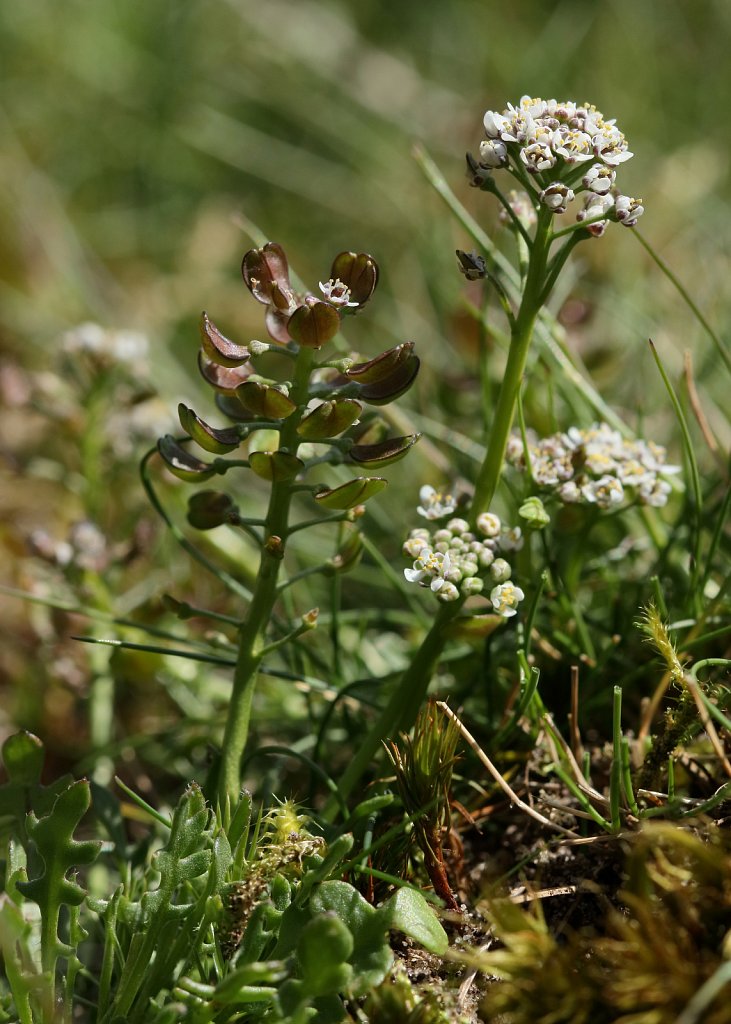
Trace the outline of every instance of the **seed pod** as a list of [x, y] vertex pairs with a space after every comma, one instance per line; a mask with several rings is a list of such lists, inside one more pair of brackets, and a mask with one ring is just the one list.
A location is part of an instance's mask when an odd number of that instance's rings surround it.
[[414, 342], [406, 342], [382, 353], [368, 361], [352, 365], [345, 373], [347, 378], [360, 384], [367, 384], [380, 382], [386, 378], [397, 368], [409, 360], [414, 350]]
[[205, 381], [221, 394], [235, 396], [237, 386], [247, 379], [253, 370], [249, 363], [235, 367], [225, 367], [209, 360], [202, 349], [198, 357], [199, 370]]
[[224, 367], [236, 367], [248, 362], [250, 355], [249, 351], [246, 347], [237, 345], [222, 334], [204, 311], [201, 318], [200, 329], [203, 349], [207, 357], [213, 362]]
[[294, 297], [290, 283], [287, 259], [283, 249], [278, 243], [268, 242], [262, 247], [249, 250], [244, 256], [242, 262], [242, 273], [245, 283], [255, 298], [260, 302], [267, 305], [273, 304], [280, 309], [285, 309], [294, 304]]
[[206, 451], [216, 454], [223, 454], [231, 451], [239, 447], [240, 439], [236, 428], [215, 429], [204, 421], [190, 408], [181, 403], [178, 407], [179, 419], [182, 427], [196, 443]]
[[169, 470], [180, 479], [190, 482], [202, 482], [217, 473], [215, 468], [192, 455], [179, 445], [171, 435], [166, 435], [158, 440], [157, 445], [158, 451]]
[[194, 528], [202, 530], [212, 529], [225, 523], [235, 522], [238, 515], [238, 510], [232, 498], [227, 493], [209, 490], [203, 490], [189, 497], [187, 520]]
[[288, 333], [297, 343], [307, 348], [318, 349], [337, 334], [340, 324], [340, 319], [337, 309], [325, 302], [314, 299], [306, 302], [292, 313], [287, 324]]
[[416, 378], [420, 364], [419, 358], [411, 354], [406, 360], [396, 367], [391, 374], [375, 383], [364, 385], [359, 392], [359, 398], [371, 405], [385, 405], [399, 397], [409, 389]]
[[297, 428], [297, 432], [304, 440], [317, 440], [325, 438], [332, 438], [352, 425], [358, 418], [362, 411], [362, 405], [353, 399], [338, 399], [324, 402], [303, 418]]
[[359, 477], [333, 489], [326, 488], [314, 495], [316, 501], [322, 506], [330, 509], [343, 510], [350, 509], [363, 502], [385, 488], [388, 484], [385, 479], [377, 477], [370, 478], [366, 477]]
[[378, 264], [369, 254], [344, 251], [336, 256], [331, 267], [330, 276], [332, 280], [338, 279], [350, 290], [350, 301], [357, 303], [360, 308], [371, 298], [378, 281], [379, 275]]
[[354, 445], [350, 450], [349, 454], [352, 460], [360, 464], [379, 469], [402, 459], [420, 438], [422, 434], [414, 434], [401, 437], [392, 438], [376, 444]]
[[294, 455], [284, 450], [278, 450], [273, 452], [267, 451], [253, 451], [249, 457], [249, 465], [256, 475], [268, 481], [278, 482], [293, 479], [304, 467], [304, 463]]
[[243, 406], [250, 412], [257, 416], [274, 420], [286, 418], [295, 411], [296, 405], [289, 397], [275, 387], [254, 381], [246, 381], [236, 389], [236, 393]]

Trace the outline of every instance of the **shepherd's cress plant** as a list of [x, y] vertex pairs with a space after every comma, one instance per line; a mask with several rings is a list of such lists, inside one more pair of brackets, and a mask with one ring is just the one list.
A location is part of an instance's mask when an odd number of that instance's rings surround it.
[[[489, 402], [471, 477], [463, 462], [446, 480], [413, 481], [413, 505], [391, 529], [406, 563], [392, 565], [370, 544], [384, 574], [410, 605], [398, 657], [416, 632], [405, 670], [384, 673], [370, 727], [350, 729], [346, 769], [321, 763], [333, 707], [353, 703], [375, 674], [359, 647], [352, 661], [367, 677], [351, 679], [341, 670], [335, 610], [331, 616], [332, 662], [318, 649], [322, 694], [331, 703], [318, 738], [283, 749], [329, 785], [329, 800], [310, 815], [288, 800], [258, 813], [242, 784], [255, 688], [264, 660], [316, 628], [319, 613], [296, 586], [315, 574], [332, 577], [358, 565], [366, 503], [388, 485], [380, 470], [406, 456], [421, 436], [417, 430], [393, 437], [377, 410], [408, 392], [420, 369], [413, 341], [402, 342], [367, 358], [350, 350], [343, 332], [373, 297], [380, 271], [370, 254], [342, 251], [313, 291], [295, 288], [283, 248], [273, 241], [247, 251], [241, 264], [245, 286], [263, 309], [269, 340], [234, 341], [202, 314], [198, 365], [219, 411], [213, 424], [182, 402], [178, 410], [182, 435], [166, 434], [143, 460], [143, 481], [155, 508], [191, 555], [233, 591], [237, 614], [209, 613], [169, 596], [166, 605], [182, 619], [203, 612], [236, 634], [186, 651], [129, 645], [233, 667], [233, 682], [206, 789], [192, 782], [169, 815], [124, 788], [151, 837], [133, 847], [118, 803], [100, 785], [65, 777], [45, 786], [42, 743], [24, 732], [2, 745], [8, 780], [0, 789], [7, 892], [0, 903], [0, 941], [9, 984], [0, 993], [0, 1021], [78, 1020], [77, 980], [92, 979], [82, 1006], [98, 1024], [251, 1021], [336, 1024], [343, 1019], [444, 1021], [399, 985], [388, 986], [394, 929], [441, 958], [449, 940], [424, 898], [392, 864], [412, 858], [446, 907], [458, 917], [462, 900], [441, 847], [450, 823], [452, 770], [460, 734], [474, 743], [447, 704], [424, 706], [427, 691], [447, 644], [459, 641], [458, 655], [495, 634], [512, 691], [490, 722], [495, 747], [525, 726], [525, 740], [547, 735], [556, 763], [547, 767], [581, 806], [575, 817], [614, 836], [669, 808], [685, 814], [716, 808], [728, 795], [728, 783], [689, 810], [675, 796], [669, 773], [664, 805], [654, 790], [635, 790], [628, 737], [622, 733], [621, 687], [614, 686], [609, 798], [596, 788], [576, 746], [569, 747], [545, 711], [532, 646], [546, 578], [552, 578], [553, 601], [572, 662], [594, 663], [591, 637], [570, 589], [584, 566], [562, 572], [559, 522], [576, 531], [564, 546], [580, 549], [596, 522], [606, 528], [634, 515], [650, 523], [670, 498], [675, 473], [661, 445], [631, 437], [608, 407], [588, 413], [583, 424], [564, 423], [557, 404], [547, 437], [525, 422], [532, 387], [529, 358], [533, 337], [565, 262], [577, 244], [600, 238], [612, 221], [632, 228], [644, 211], [641, 201], [618, 192], [617, 179], [632, 154], [620, 128], [591, 105], [525, 97], [500, 113], [487, 110], [478, 156], [466, 156], [470, 183], [495, 198], [516, 250], [515, 269], [481, 235], [484, 252], [457, 250], [459, 269], [485, 304], [497, 302], [507, 322], [506, 361], [494, 407]], [[731, 724], [699, 683], [698, 670], [729, 664], [721, 659], [682, 660], [661, 614], [649, 600], [642, 626], [683, 697], [667, 719], [636, 781], [655, 786], [680, 739], [715, 719], [726, 730]], [[249, 574], [218, 570], [211, 555], [190, 543], [163, 509], [151, 480], [158, 454], [171, 474], [199, 488], [187, 500], [188, 525], [201, 532], [224, 526], [242, 533]], [[326, 523], [334, 528], [329, 557], [296, 567], [291, 538]], [[564, 805], [553, 801], [550, 820], [521, 800], [485, 754], [481, 759], [512, 804], [573, 839]], [[384, 785], [347, 803], [384, 747], [392, 763], [398, 797]], [[725, 498], [703, 574], [697, 557], [688, 576], [704, 599], [728, 506]], [[107, 842], [74, 838], [92, 803]], [[490, 653], [473, 676], [482, 705]], [[380, 813], [395, 806], [400, 818], [380, 833]], [[100, 856], [105, 858], [99, 876], [78, 874]], [[563, 657], [545, 636], [542, 649], [559, 664]], [[532, 754], [523, 744], [526, 791]], [[155, 627], [148, 632], [171, 642], [180, 638]], [[353, 644], [362, 647], [366, 627], [358, 623]], [[383, 871], [373, 857], [384, 853], [393, 858]], [[493, 795], [476, 783], [480, 801]], [[660, 564], [670, 549], [657, 544]], [[226, 491], [211, 486], [227, 476]]]

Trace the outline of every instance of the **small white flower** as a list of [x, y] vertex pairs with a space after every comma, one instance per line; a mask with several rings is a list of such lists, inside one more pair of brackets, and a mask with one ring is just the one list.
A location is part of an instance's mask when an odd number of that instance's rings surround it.
[[351, 290], [338, 278], [334, 279], [330, 279], [324, 283], [319, 281], [319, 287], [326, 301], [337, 307], [357, 307], [359, 302], [350, 301]]
[[520, 150], [520, 157], [529, 172], [535, 174], [552, 168], [556, 163], [556, 157], [547, 144], [533, 143]]
[[569, 203], [573, 201], [574, 197], [574, 193], [572, 189], [568, 187], [561, 182], [554, 182], [542, 190], [539, 197], [541, 203], [553, 212], [558, 214], [566, 212]]
[[437, 552], [428, 547], [423, 547], [415, 561], [412, 569], [404, 569], [404, 577], [409, 582], [417, 583], [422, 586], [427, 586], [434, 592], [438, 592], [445, 584], [445, 578], [450, 571], [451, 567], [450, 557], [448, 553]]
[[456, 537], [468, 533], [469, 529], [469, 525], [463, 518], [453, 518], [446, 523], [446, 528]]
[[507, 163], [508, 157], [507, 145], [499, 139], [489, 139], [481, 141], [480, 148], [480, 155], [482, 166], [489, 168], [498, 168], [503, 166]]
[[591, 166], [582, 179], [582, 183], [584, 188], [597, 195], [602, 196], [606, 195], [610, 190], [613, 185], [616, 178], [616, 173], [612, 168], [600, 163]]
[[494, 111], [486, 111], [483, 121], [486, 135], [490, 139], [498, 139], [509, 123], [506, 117]]
[[[577, 214], [577, 221], [582, 222], [585, 220], [594, 220], [599, 217], [605, 217], [608, 212], [614, 205], [614, 198], [610, 195], [602, 195], [592, 192], [587, 194], [585, 201], [584, 209]], [[587, 226], [587, 229], [594, 235], [598, 237], [604, 232], [607, 226], [607, 219], [593, 223]]]
[[[429, 536], [428, 531], [412, 531], [409, 537], [404, 543], [402, 547], [403, 554], [410, 558], [414, 559], [418, 558], [422, 549], [429, 547]], [[426, 533], [426, 536], [421, 535]]]
[[440, 600], [444, 602], [449, 602], [457, 600], [460, 596], [459, 591], [455, 584], [447, 581], [439, 591], [437, 595]]
[[456, 501], [452, 495], [439, 492], [433, 487], [429, 485], [423, 485], [419, 492], [419, 499], [421, 503], [417, 508], [417, 513], [429, 520], [439, 519], [451, 514], [456, 508]]
[[504, 528], [501, 533], [499, 542], [501, 549], [508, 552], [513, 551], [518, 551], [522, 549], [524, 542], [521, 528], [518, 526], [510, 528]]
[[557, 156], [561, 156], [569, 164], [588, 161], [594, 159], [591, 137], [583, 131], [560, 128], [554, 135], [552, 146]]
[[606, 123], [601, 130], [593, 136], [592, 141], [594, 153], [603, 163], [613, 167], [630, 159], [634, 155], [627, 150], [627, 144], [623, 134], [613, 125]]
[[649, 480], [639, 486], [639, 497], [641, 502], [652, 507], [662, 507], [666, 504], [672, 489], [671, 485], [666, 481], [656, 478], [651, 484]]
[[581, 495], [587, 503], [596, 504], [599, 508], [607, 509], [622, 503], [624, 496], [624, 490], [620, 481], [612, 475], [606, 475], [596, 480], [590, 480], [581, 486]]
[[569, 480], [561, 485], [558, 491], [559, 496], [562, 501], [567, 504], [572, 504], [579, 503], [582, 497], [580, 489], [575, 481]]
[[517, 606], [525, 597], [524, 593], [521, 588], [517, 587], [511, 582], [504, 582], [495, 587], [490, 594], [490, 600], [495, 611], [500, 615], [507, 618], [516, 614]]
[[501, 521], [497, 515], [487, 512], [483, 512], [478, 516], [476, 525], [479, 531], [485, 536], [489, 538], [493, 538], [499, 535], [501, 528]]
[[618, 195], [615, 200], [615, 214], [617, 221], [628, 227], [636, 225], [637, 221], [644, 211], [641, 201], [624, 195]]

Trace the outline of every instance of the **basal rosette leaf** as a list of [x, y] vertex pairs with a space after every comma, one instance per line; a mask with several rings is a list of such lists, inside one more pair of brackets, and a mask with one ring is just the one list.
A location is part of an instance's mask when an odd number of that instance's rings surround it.
[[79, 906], [84, 900], [86, 890], [67, 874], [78, 867], [89, 865], [96, 859], [101, 843], [93, 841], [78, 841], [73, 838], [75, 831], [91, 803], [90, 788], [87, 779], [73, 783], [57, 796], [50, 814], [38, 819], [32, 811], [27, 817], [28, 835], [42, 862], [40, 872], [26, 882], [17, 882], [17, 890], [40, 906], [42, 921], [41, 944], [43, 968], [51, 971], [58, 956], [68, 956], [73, 950], [59, 939], [58, 924], [62, 906]]
[[0, 840], [4, 840], [7, 835], [14, 835], [27, 845], [26, 818], [28, 808], [32, 807], [38, 815], [42, 816], [50, 811], [59, 793], [68, 787], [72, 781], [71, 775], [64, 775], [48, 786], [41, 785], [40, 780], [45, 756], [42, 741], [31, 732], [21, 731], [8, 737], [2, 745], [2, 758], [8, 778], [0, 787]]

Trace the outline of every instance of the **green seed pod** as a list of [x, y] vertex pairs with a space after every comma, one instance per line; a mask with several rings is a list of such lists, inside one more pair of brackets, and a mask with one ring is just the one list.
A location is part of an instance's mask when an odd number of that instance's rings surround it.
[[282, 450], [272, 452], [268, 451], [253, 451], [249, 457], [249, 464], [252, 470], [260, 477], [270, 481], [277, 482], [294, 479], [304, 467], [303, 461], [290, 453]]
[[358, 477], [344, 484], [332, 489], [326, 488], [314, 495], [316, 501], [322, 506], [330, 509], [341, 510], [350, 509], [367, 500], [387, 486], [387, 480], [377, 477]]

